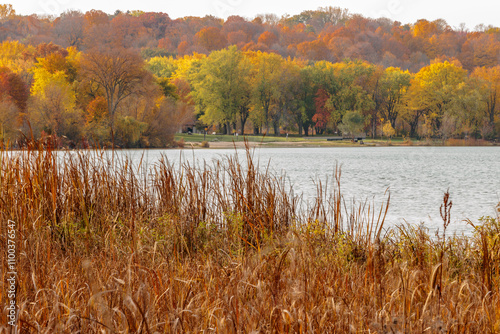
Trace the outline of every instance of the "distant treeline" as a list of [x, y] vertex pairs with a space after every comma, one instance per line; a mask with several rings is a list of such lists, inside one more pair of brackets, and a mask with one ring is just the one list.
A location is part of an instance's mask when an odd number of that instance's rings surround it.
[[185, 125], [229, 133], [246, 129], [246, 133], [284, 133], [312, 134], [365, 132], [370, 135], [438, 137], [481, 137], [492, 140], [499, 132], [500, 60], [500, 28], [479, 26], [471, 33], [463, 27], [452, 28], [443, 20], [420, 20], [413, 24], [403, 24], [386, 19], [372, 19], [349, 13], [344, 9], [329, 7], [290, 16], [262, 15], [250, 20], [235, 15], [223, 20], [209, 15], [203, 18], [189, 17], [171, 20], [166, 13], [116, 12], [112, 15], [96, 10], [86, 12], [68, 11], [58, 17], [18, 16], [10, 5], [0, 5], [0, 105], [1, 139], [13, 143], [27, 136], [55, 135], [75, 145], [82, 142], [106, 145], [157, 147], [169, 145], [173, 134]]

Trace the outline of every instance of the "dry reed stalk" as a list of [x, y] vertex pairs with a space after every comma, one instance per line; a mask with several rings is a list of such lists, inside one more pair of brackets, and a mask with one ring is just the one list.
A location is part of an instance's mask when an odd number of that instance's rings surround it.
[[[398, 332], [498, 332], [500, 328], [499, 313], [499, 273], [498, 220], [494, 218], [478, 228], [474, 237], [451, 236], [446, 239], [447, 247], [435, 241], [424, 228], [417, 226], [386, 227], [385, 219], [390, 199], [379, 209], [365, 202], [347, 205], [340, 191], [340, 168], [336, 168], [333, 192], [329, 194], [328, 186], [318, 183], [318, 198], [307, 208], [281, 178], [260, 167], [248, 148], [244, 159], [230, 157], [212, 164], [174, 166], [165, 157], [146, 170], [115, 154], [109, 156], [103, 151], [54, 152], [49, 146], [32, 143], [29, 150], [18, 152], [0, 152], [0, 214], [2, 222], [12, 219], [19, 223], [18, 282], [19, 330], [25, 333], [161, 333], [207, 331], [226, 333], [249, 332]], [[4, 323], [6, 314], [3, 308], [0, 315], [0, 333], [9, 332]], [[5, 228], [2, 224], [0, 236], [1, 252], [5, 252]], [[6, 262], [2, 261], [2, 284], [5, 284]], [[5, 294], [0, 293], [1, 304], [5, 305]]]

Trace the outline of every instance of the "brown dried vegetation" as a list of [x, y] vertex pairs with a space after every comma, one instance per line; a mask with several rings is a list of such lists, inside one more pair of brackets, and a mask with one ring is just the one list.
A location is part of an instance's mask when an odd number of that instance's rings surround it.
[[[164, 158], [149, 169], [105, 151], [54, 152], [34, 145], [26, 151], [0, 153], [0, 171], [1, 253], [6, 252], [6, 220], [11, 219], [18, 223], [17, 249], [19, 333], [166, 333], [189, 332], [246, 333], [293, 333], [297, 332], [338, 333], [490, 333], [500, 331], [499, 265], [500, 257], [498, 238], [500, 222], [493, 218], [485, 219], [472, 237], [431, 236], [423, 226], [384, 227], [384, 217], [390, 200], [381, 209], [362, 203], [351, 209], [346, 208], [340, 190], [340, 170], [336, 170], [332, 191], [319, 181], [317, 198], [306, 208], [288, 186], [284, 178], [272, 175], [256, 163], [248, 149], [246, 157], [228, 157], [212, 164], [174, 166]], [[451, 205], [445, 195], [442, 218], [447, 226]], [[2, 279], [0, 284], [5, 284], [6, 263], [2, 260]], [[1, 324], [5, 324], [6, 310], [1, 309]], [[0, 291], [1, 304], [5, 306], [6, 295]], [[0, 333], [9, 333], [8, 327], [0, 325]]]

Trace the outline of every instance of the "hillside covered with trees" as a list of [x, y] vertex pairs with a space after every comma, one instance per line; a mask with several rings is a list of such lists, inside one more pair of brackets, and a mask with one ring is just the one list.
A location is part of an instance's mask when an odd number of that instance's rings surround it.
[[174, 133], [186, 125], [222, 132], [316, 135], [364, 131], [370, 136], [397, 135], [416, 137], [462, 138], [467, 137], [494, 139], [500, 132], [500, 28], [479, 26], [470, 32], [464, 27], [452, 28], [443, 20], [429, 21], [422, 19], [410, 25], [383, 18], [366, 18], [339, 8], [329, 7], [290, 16], [261, 15], [252, 19], [232, 16], [224, 20], [212, 16], [171, 19], [166, 13], [116, 12], [112, 15], [96, 10], [86, 12], [68, 11], [58, 17], [26, 16], [17, 15], [11, 5], [0, 5], [0, 138], [5, 143], [15, 144], [33, 135], [37, 138], [53, 134], [71, 146], [116, 144], [121, 147], [164, 147], [170, 145]]

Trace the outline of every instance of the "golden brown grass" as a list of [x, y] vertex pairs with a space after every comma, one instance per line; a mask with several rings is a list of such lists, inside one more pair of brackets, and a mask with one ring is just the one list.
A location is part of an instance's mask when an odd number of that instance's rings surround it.
[[452, 139], [447, 139], [445, 142], [445, 146], [489, 146], [493, 144], [489, 141], [482, 139], [473, 139], [475, 138], [467, 139], [456, 139], [450, 138]]
[[[191, 333], [195, 332], [246, 333], [489, 333], [500, 331], [499, 267], [500, 263], [499, 220], [490, 218], [475, 226], [476, 232], [473, 237], [446, 236], [445, 232], [432, 237], [423, 226], [406, 225], [385, 229], [384, 218], [389, 201], [381, 209], [362, 203], [351, 209], [345, 207], [340, 189], [340, 170], [336, 170], [332, 190], [319, 181], [317, 199], [306, 208], [301, 208], [300, 199], [288, 188], [284, 179], [270, 174], [256, 166], [249, 149], [245, 159], [230, 157], [213, 164], [172, 166], [165, 158], [149, 170], [102, 151], [80, 152], [56, 152], [35, 146], [21, 152], [2, 152], [0, 177], [1, 253], [6, 253], [5, 222], [10, 218], [18, 223], [18, 281], [19, 333]], [[5, 283], [6, 263], [2, 260], [1, 304], [6, 306]], [[10, 333], [6, 323], [6, 311], [2, 308], [0, 333]], [[450, 203], [445, 199], [443, 219], [445, 226]]]

